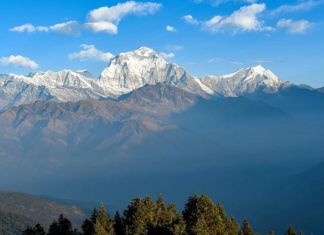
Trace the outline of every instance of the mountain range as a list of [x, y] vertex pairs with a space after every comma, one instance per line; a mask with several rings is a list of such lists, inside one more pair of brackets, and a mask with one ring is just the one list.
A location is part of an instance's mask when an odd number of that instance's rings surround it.
[[[314, 224], [309, 210], [298, 211], [295, 207], [300, 201], [300, 197], [289, 197], [289, 193], [277, 194], [278, 187], [282, 182], [298, 184], [294, 179], [296, 174], [305, 171], [323, 161], [324, 105], [324, 90], [296, 84], [279, 79], [273, 72], [260, 66], [245, 68], [228, 75], [195, 77], [179, 66], [168, 62], [158, 53], [149, 48], [141, 47], [134, 51], [123, 53], [113, 58], [97, 79], [85, 70], [81, 71], [39, 72], [25, 76], [10, 74], [0, 76], [0, 185], [9, 191], [20, 191], [82, 201], [104, 201], [115, 208], [123, 208], [128, 199], [140, 195], [156, 195], [161, 193], [181, 206], [185, 197], [194, 193], [205, 193], [224, 204], [235, 217], [242, 218], [247, 215], [260, 232], [275, 228], [281, 232], [290, 224], [306, 221], [301, 229], [305, 231], [323, 233], [320, 223]], [[320, 214], [324, 207], [320, 206], [311, 213]], [[286, 217], [280, 208], [292, 211]], [[268, 205], [267, 212], [262, 210]]]
[[107, 68], [103, 70], [99, 78], [94, 78], [86, 71], [77, 71], [65, 70], [57, 72], [50, 71], [33, 73], [27, 76], [15, 75], [16, 74], [1, 75], [0, 80], [1, 93], [0, 94], [0, 109], [4, 110], [11, 107], [35, 102], [36, 101], [46, 101], [73, 102], [88, 99], [95, 99], [110, 98], [117, 99], [121, 96], [132, 92], [147, 85], [166, 84], [176, 87], [197, 95], [204, 96], [211, 96], [234, 97], [255, 92], [260, 89], [270, 93], [277, 92], [281, 89], [291, 86], [289, 82], [282, 81], [269, 70], [267, 70], [260, 65], [252, 68], [242, 69], [232, 74], [221, 76], [207, 76], [199, 78], [190, 75], [186, 70], [175, 64], [167, 62], [161, 55], [149, 48], [141, 47], [134, 51], [122, 53], [111, 60]]

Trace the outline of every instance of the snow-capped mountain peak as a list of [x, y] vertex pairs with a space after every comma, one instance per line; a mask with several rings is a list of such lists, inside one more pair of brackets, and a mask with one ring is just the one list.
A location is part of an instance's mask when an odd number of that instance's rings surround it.
[[158, 59], [158, 58], [164, 60], [165, 63], [167, 63], [160, 55], [159, 53], [158, 53], [153, 49], [146, 47], [140, 47], [135, 50], [121, 53], [112, 59], [111, 61], [117, 58], [121, 59], [119, 60], [135, 59], [135, 58], [139, 60], [144, 59], [142, 60], [149, 59], [153, 59], [151, 60]]
[[262, 66], [259, 65], [254, 67], [248, 68], [243, 68], [233, 73], [227, 75], [219, 76], [207, 76], [202, 79], [202, 83], [211, 89], [217, 94], [228, 97], [236, 97], [245, 94], [254, 92], [260, 89], [266, 92], [272, 93], [277, 91], [281, 88], [289, 85], [289, 83], [281, 80], [273, 73]]
[[263, 67], [263, 66], [259, 64], [259, 65], [252, 67], [251, 66], [251, 70], [252, 70], [257, 73], [262, 73], [267, 70]]
[[151, 56], [158, 56], [158, 52], [157, 54], [153, 49], [146, 47], [140, 47], [133, 51], [134, 54], [138, 54], [137, 55], [146, 57]]
[[263, 77], [265, 81], [266, 80], [270, 80], [274, 82], [280, 82], [279, 78], [270, 70], [265, 69], [262, 65], [258, 65], [249, 69], [251, 74], [255, 75], [253, 76], [258, 76], [258, 75]]
[[170, 83], [175, 84], [185, 79], [190, 76], [186, 71], [175, 64], [167, 62], [165, 59], [152, 49], [145, 47], [141, 47], [133, 51], [123, 53], [113, 58], [106, 69], [102, 72], [98, 82], [102, 86], [109, 90], [117, 96], [137, 89], [146, 85], [153, 85], [159, 83]]

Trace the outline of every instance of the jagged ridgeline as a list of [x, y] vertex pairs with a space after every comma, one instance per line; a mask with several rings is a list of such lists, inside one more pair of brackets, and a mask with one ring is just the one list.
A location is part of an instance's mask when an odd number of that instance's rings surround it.
[[38, 100], [45, 101], [58, 101], [62, 102], [73, 101], [77, 101], [87, 99], [116, 98], [129, 93], [146, 85], [155, 85], [161, 83], [168, 84], [182, 89], [191, 93], [203, 96], [216, 96], [235, 97], [249, 93], [252, 93], [259, 89], [269, 92], [276, 92], [283, 88], [291, 86], [289, 82], [282, 81], [270, 71], [261, 66], [257, 66], [253, 68], [242, 69], [232, 74], [221, 76], [209, 76], [198, 78], [191, 75], [183, 68], [175, 64], [167, 62], [163, 57], [150, 48], [142, 47], [134, 51], [122, 53], [111, 60], [107, 68], [103, 70], [99, 78], [95, 78], [90, 74], [84, 70], [78, 71], [65, 70], [57, 72], [48, 71], [46, 72], [39, 72], [24, 76], [12, 74], [0, 76], [0, 111], [17, 105], [32, 103]]

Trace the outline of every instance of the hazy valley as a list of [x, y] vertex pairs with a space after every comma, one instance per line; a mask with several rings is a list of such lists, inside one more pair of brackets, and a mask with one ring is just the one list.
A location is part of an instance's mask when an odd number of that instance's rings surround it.
[[86, 73], [69, 71], [36, 73], [28, 76], [2, 75], [0, 79], [0, 102], [2, 110], [0, 114], [0, 184], [6, 191], [18, 191], [96, 204], [102, 200], [114, 209], [123, 208], [131, 197], [149, 195], [156, 197], [159, 193], [181, 206], [185, 198], [193, 193], [204, 193], [225, 205], [229, 213], [240, 220], [247, 216], [259, 231], [264, 232], [272, 228], [282, 232], [290, 223], [305, 231], [323, 233], [324, 216], [320, 216], [324, 209], [320, 199], [324, 193], [323, 184], [324, 176], [321, 170], [323, 158], [324, 108], [324, 95], [321, 89], [297, 85], [281, 80], [270, 71], [260, 66], [240, 70], [230, 75], [218, 76], [194, 77], [177, 65], [168, 62], [151, 49], [142, 47], [134, 51], [115, 56], [99, 78], [93, 78]]

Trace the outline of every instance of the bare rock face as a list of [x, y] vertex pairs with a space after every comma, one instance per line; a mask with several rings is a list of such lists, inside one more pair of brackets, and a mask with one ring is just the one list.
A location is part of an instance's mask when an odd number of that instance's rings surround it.
[[[56, 102], [38, 101], [34, 103], [11, 108], [1, 113], [0, 114], [1, 131], [2, 135], [0, 147], [4, 151], [0, 153], [0, 157], [4, 157], [11, 155], [26, 155], [26, 152], [22, 152], [28, 144], [33, 144], [38, 143], [29, 151], [37, 151], [38, 146], [50, 146], [62, 148], [73, 148], [77, 149], [83, 146], [89, 145], [93, 148], [104, 149], [113, 146], [117, 148], [124, 148], [133, 144], [140, 143], [142, 139], [153, 133], [171, 129], [175, 127], [168, 121], [168, 117], [173, 113], [181, 112], [192, 106], [197, 101], [198, 97], [181, 89], [171, 86], [162, 84], [154, 86], [146, 86], [118, 100], [108, 99], [103, 100], [91, 99], [74, 102]], [[6, 152], [11, 150], [17, 153], [11, 154]], [[18, 154], [20, 150], [22, 154]]]

